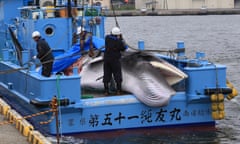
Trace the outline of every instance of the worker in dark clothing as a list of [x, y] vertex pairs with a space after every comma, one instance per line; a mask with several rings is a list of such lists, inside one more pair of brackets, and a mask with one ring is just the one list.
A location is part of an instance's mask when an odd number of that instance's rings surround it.
[[36, 43], [36, 47], [38, 54], [32, 58], [34, 58], [34, 59], [38, 58], [41, 62], [42, 66], [42, 70], [41, 74], [46, 77], [50, 77], [51, 75], [52, 67], [54, 59], [54, 57], [52, 53], [52, 51], [48, 44], [45, 40], [46, 39], [43, 39], [38, 31], [34, 31], [32, 34], [32, 37], [37, 44]]
[[111, 34], [106, 36], [105, 39], [105, 44], [104, 63], [104, 73], [103, 80], [105, 91], [105, 95], [109, 95], [109, 84], [113, 75], [115, 82], [116, 82], [117, 92], [118, 96], [120, 94], [122, 89], [121, 87], [122, 79], [121, 64], [120, 60], [121, 56], [121, 51], [123, 51], [127, 49], [127, 47], [122, 37], [120, 29], [118, 27], [114, 27], [111, 32]]

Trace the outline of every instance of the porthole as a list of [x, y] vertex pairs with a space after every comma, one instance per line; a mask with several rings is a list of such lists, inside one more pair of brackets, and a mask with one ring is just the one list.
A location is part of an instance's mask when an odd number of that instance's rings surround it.
[[54, 34], [54, 30], [53, 27], [49, 26], [48, 25], [45, 29], [45, 34], [48, 36], [52, 36]]

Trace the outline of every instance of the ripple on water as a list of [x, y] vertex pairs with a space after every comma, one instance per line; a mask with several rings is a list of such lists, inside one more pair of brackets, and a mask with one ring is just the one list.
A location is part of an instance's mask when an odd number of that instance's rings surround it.
[[[239, 91], [240, 89], [240, 81], [239, 77], [240, 69], [240, 56], [239, 52], [240, 44], [239, 40], [240, 32], [240, 15], [208, 15], [204, 16], [171, 16], [123, 17], [117, 17], [118, 22], [123, 33], [123, 36], [129, 45], [137, 48], [138, 40], [145, 40], [145, 49], [172, 49], [176, 48], [176, 41], [185, 41], [186, 54], [188, 58], [195, 57], [195, 53], [198, 51], [205, 52], [208, 60], [226, 65], [227, 67], [227, 77]], [[149, 130], [145, 132], [135, 134], [131, 132], [127, 132], [119, 134], [113, 138], [107, 138], [95, 139], [83, 137], [80, 141], [77, 137], [71, 137], [68, 142], [82, 142], [86, 144], [151, 144], [211, 144], [235, 144], [240, 143], [240, 128], [239, 124], [240, 104], [239, 106], [240, 98], [237, 97], [231, 101], [226, 100], [225, 107], [226, 119], [218, 121], [217, 122], [216, 130], [210, 130], [200, 131], [197, 129], [184, 129], [183, 131], [169, 130], [162, 132]], [[108, 17], [106, 23], [106, 32], [109, 33], [111, 28], [115, 26], [115, 17]]]

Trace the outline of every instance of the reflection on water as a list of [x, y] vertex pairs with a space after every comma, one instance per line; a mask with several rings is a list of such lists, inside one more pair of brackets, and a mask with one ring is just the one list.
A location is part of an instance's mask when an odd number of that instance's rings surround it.
[[199, 143], [205, 143], [203, 144], [210, 143], [219, 143], [219, 141], [218, 137], [219, 133], [217, 129], [215, 127], [203, 126], [197, 126], [199, 127], [193, 126], [183, 126], [185, 127], [181, 127], [175, 128], [174, 127], [168, 128], [154, 128], [142, 129], [120, 130], [112, 132], [106, 132], [92, 133], [75, 135], [71, 137], [69, 136], [63, 138], [69, 143], [70, 141], [73, 143], [98, 144], [137, 144], [135, 143], [147, 144], [151, 143], [152, 144], [162, 144], [177, 143], [181, 144], [192, 143], [192, 144]]
[[[228, 78], [239, 91], [240, 85], [239, 70], [240, 72], [240, 40], [240, 15], [214, 15], [210, 16], [157, 16], [149, 17], [151, 16], [141, 17], [118, 17], [117, 19], [124, 36], [130, 46], [137, 47], [138, 40], [144, 40], [146, 49], [172, 49], [176, 48], [176, 41], [185, 41], [186, 53], [188, 57], [195, 57], [195, 52], [200, 51], [206, 53], [206, 59], [210, 60], [210, 61], [227, 65], [227, 74]], [[163, 130], [154, 129], [150, 129], [130, 131], [123, 130], [116, 133], [110, 132], [103, 135], [96, 133], [94, 137], [89, 137], [89, 135], [84, 135], [69, 137], [70, 136], [64, 137], [69, 143], [102, 144], [164, 144], [207, 144], [235, 144], [240, 143], [240, 126], [239, 122], [240, 116], [240, 97], [237, 97], [231, 101], [225, 100], [225, 111], [226, 119], [217, 121], [216, 128], [210, 128], [201, 127], [176, 129], [172, 128]], [[106, 32], [109, 32], [114, 25], [115, 27], [115, 22], [113, 17], [108, 17], [106, 23]], [[96, 137], [100, 135], [101, 139]]]

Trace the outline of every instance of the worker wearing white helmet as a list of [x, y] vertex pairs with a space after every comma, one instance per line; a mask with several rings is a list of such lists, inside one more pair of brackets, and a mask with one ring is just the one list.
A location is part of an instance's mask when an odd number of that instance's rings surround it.
[[41, 36], [39, 31], [34, 31], [32, 34], [32, 38], [39, 37]]
[[42, 65], [42, 72], [41, 74], [46, 77], [50, 77], [51, 75], [52, 70], [52, 66], [54, 58], [50, 47], [48, 43], [42, 38], [40, 33], [39, 31], [35, 31], [32, 33], [32, 37], [36, 43], [36, 45], [37, 55], [32, 57], [35, 59], [37, 58], [41, 61]]
[[85, 31], [85, 28], [80, 26], [77, 28], [77, 34], [79, 34]]
[[121, 51], [125, 51], [127, 48], [127, 47], [122, 37], [122, 35], [121, 31], [119, 27], [113, 27], [110, 34], [105, 37], [105, 45], [104, 62], [104, 66], [103, 70], [104, 72], [103, 80], [105, 91], [105, 95], [108, 95], [109, 93], [109, 84], [113, 75], [116, 83], [117, 89], [117, 95], [120, 95], [121, 93], [122, 73], [121, 68], [121, 64], [120, 60], [121, 56]]
[[112, 27], [111, 33], [114, 35], [121, 35], [121, 31], [118, 27], [114, 27], [113, 29]]

